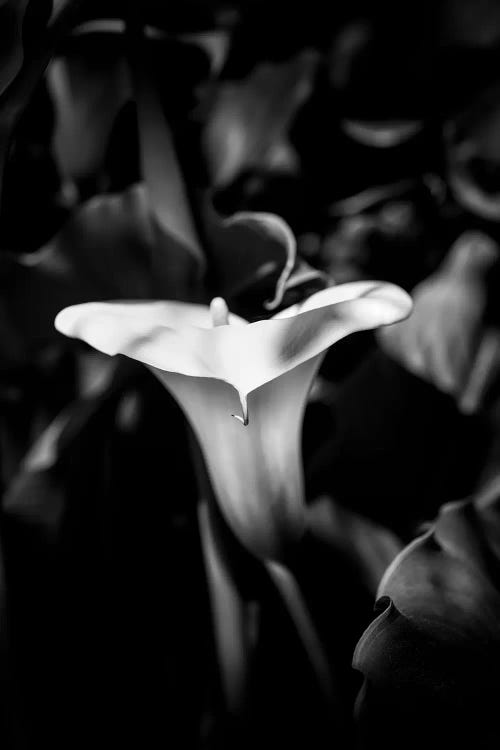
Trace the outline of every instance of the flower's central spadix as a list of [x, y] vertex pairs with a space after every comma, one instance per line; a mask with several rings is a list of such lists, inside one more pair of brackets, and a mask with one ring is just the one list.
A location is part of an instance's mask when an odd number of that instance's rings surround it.
[[[230, 324], [228, 307], [226, 301], [221, 297], [214, 297], [210, 304], [210, 311], [213, 327], [225, 326]], [[247, 426], [249, 422], [248, 413], [248, 403], [246, 394], [238, 393], [242, 410], [242, 416], [232, 414], [230, 415], [239, 421], [245, 426]]]
[[210, 311], [213, 327], [217, 327], [227, 325], [229, 325], [229, 312], [226, 301], [221, 297], [214, 297], [210, 304]]

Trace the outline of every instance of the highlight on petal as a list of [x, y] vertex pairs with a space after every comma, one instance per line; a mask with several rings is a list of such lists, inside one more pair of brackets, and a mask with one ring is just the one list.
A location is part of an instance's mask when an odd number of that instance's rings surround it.
[[388, 325], [403, 319], [408, 316], [412, 308], [412, 302], [410, 297], [406, 292], [396, 285], [389, 283], [373, 281], [356, 281], [334, 286], [316, 293], [301, 302], [286, 309], [275, 315], [273, 319], [288, 318], [309, 311], [333, 306], [342, 303], [361, 301], [370, 301], [370, 307], [363, 306], [359, 308], [359, 314], [363, 314], [362, 309], [367, 316], [366, 322], [374, 325], [367, 325], [367, 329], [381, 325]]
[[65, 308], [56, 318], [56, 328], [66, 335], [82, 339], [102, 352], [112, 355], [121, 353], [157, 369], [191, 376], [216, 378], [228, 382], [241, 394], [245, 395], [321, 353], [338, 340], [351, 333], [393, 323], [405, 317], [411, 310], [411, 298], [402, 290], [394, 285], [375, 282], [361, 282], [336, 287], [318, 292], [303, 303], [290, 308], [272, 319], [245, 325], [241, 318], [232, 315], [229, 321], [240, 325], [224, 325], [213, 327], [209, 307], [169, 302], [135, 303], [91, 303]]
[[208, 306], [169, 301], [89, 303], [68, 307], [57, 315], [55, 323], [57, 330], [66, 335], [81, 339], [100, 351], [110, 355], [122, 354], [158, 369], [198, 377], [217, 377], [217, 355], [221, 353], [214, 350], [219, 343], [217, 332], [237, 329], [246, 322], [233, 315], [228, 316], [231, 324], [213, 328], [212, 312]]

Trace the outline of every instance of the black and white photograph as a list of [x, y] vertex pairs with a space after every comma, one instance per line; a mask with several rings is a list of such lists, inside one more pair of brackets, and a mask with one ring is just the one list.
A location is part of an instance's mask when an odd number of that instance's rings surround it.
[[0, 0], [0, 750], [435, 750], [499, 750], [500, 738], [500, 0], [59, 0]]

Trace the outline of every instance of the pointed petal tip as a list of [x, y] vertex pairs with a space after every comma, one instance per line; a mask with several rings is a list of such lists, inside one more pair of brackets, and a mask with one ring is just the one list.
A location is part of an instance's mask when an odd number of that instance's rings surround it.
[[248, 405], [247, 394], [242, 392], [238, 392], [240, 402], [242, 409], [242, 416], [237, 415], [232, 412], [231, 416], [240, 422], [244, 427], [248, 426], [249, 422]]

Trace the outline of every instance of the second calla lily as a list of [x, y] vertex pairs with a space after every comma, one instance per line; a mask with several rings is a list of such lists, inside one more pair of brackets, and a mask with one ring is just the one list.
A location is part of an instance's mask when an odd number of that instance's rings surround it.
[[305, 505], [301, 454], [301, 426], [308, 391], [326, 349], [340, 339], [351, 333], [393, 323], [407, 316], [411, 308], [410, 297], [397, 286], [376, 282], [358, 282], [326, 289], [266, 320], [251, 323], [228, 313], [224, 301], [216, 298], [210, 307], [179, 302], [117, 303], [89, 303], [65, 308], [56, 318], [56, 328], [66, 335], [81, 339], [100, 351], [110, 355], [122, 354], [146, 364], [175, 397], [193, 427], [201, 446], [220, 507], [233, 530], [246, 547], [261, 558], [283, 561], [289, 548], [303, 533], [305, 525]]

